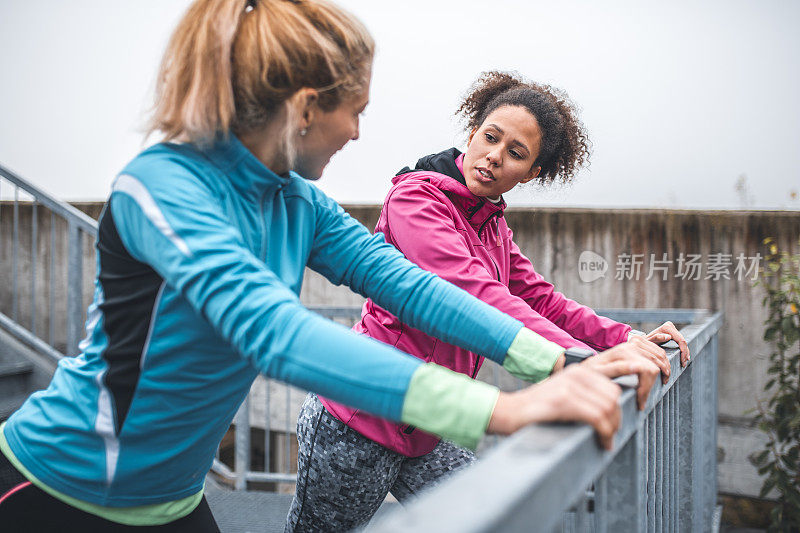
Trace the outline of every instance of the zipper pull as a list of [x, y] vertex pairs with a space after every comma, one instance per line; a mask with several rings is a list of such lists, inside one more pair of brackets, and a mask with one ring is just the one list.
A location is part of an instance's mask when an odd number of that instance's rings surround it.
[[502, 245], [502, 241], [498, 233], [496, 242], [498, 247], [500, 247]]

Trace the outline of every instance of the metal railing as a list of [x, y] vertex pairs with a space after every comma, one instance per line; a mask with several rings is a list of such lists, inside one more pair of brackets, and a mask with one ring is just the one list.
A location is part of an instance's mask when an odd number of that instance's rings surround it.
[[[259, 378], [237, 413], [231, 430], [233, 434], [232, 456], [226, 465], [218, 456], [211, 469], [238, 490], [247, 490], [254, 483], [294, 483], [296, 479], [296, 445], [295, 428], [297, 415], [306, 393], [273, 380]], [[719, 327], [718, 321], [709, 319], [709, 312], [705, 310], [682, 309], [597, 309], [598, 313], [618, 321], [632, 324], [637, 327], [650, 326], [669, 320], [681, 324], [692, 324], [682, 330], [688, 338], [701, 332], [696, 330], [699, 324], [704, 333]], [[496, 364], [485, 364], [478, 377], [505, 390], [515, 390], [527, 384], [511, 376]], [[349, 326], [360, 318], [361, 307], [324, 307], [316, 306], [309, 309]], [[646, 413], [651, 413], [664, 408], [652, 398], [661, 398], [676, 382], [679, 373], [674, 373], [665, 390], [656, 389], [651, 395], [651, 402]], [[495, 436], [489, 436], [480, 444], [479, 455], [483, 454], [497, 445], [502, 440]], [[700, 347], [697, 343], [702, 336], [694, 340], [693, 349], [700, 353]], [[669, 439], [664, 428], [658, 430], [658, 435]], [[272, 453], [276, 443], [281, 443], [280, 453]], [[264, 439], [258, 446], [254, 446], [254, 438]], [[251, 467], [253, 463], [261, 466], [257, 469]], [[716, 380], [716, 366], [712, 372]], [[651, 426], [655, 429], [660, 420]], [[716, 432], [716, 420], [713, 425]]]
[[[587, 425], [538, 425], [523, 429], [488, 452], [476, 465], [453, 476], [418, 500], [367, 530], [381, 533], [414, 531], [451, 532], [582, 531], [614, 532], [689, 531], [703, 532], [719, 530], [719, 515], [716, 504], [717, 352], [722, 313], [706, 316], [696, 312], [697, 322], [682, 328], [693, 357], [687, 368], [680, 369], [678, 349], [668, 350], [673, 371], [667, 384], [655, 384], [644, 411], [637, 411], [634, 389], [625, 390], [621, 399], [623, 418], [612, 452], [598, 448], [592, 431]], [[663, 316], [660, 311], [650, 311], [653, 316]]]
[[[84, 279], [94, 274], [94, 268], [87, 275], [84, 270], [84, 256], [88, 245], [94, 242], [97, 235], [97, 222], [71, 205], [58, 200], [5, 167], [0, 166], [0, 261], [3, 283], [0, 283], [0, 326], [31, 348], [55, 361], [78, 353], [78, 344], [83, 335], [85, 310], [84, 291]], [[20, 217], [30, 217], [29, 223], [30, 233], [22, 234]]]

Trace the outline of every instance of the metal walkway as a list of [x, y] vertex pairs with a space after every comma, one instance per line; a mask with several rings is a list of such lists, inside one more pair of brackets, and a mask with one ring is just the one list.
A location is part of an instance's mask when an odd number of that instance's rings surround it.
[[[205, 492], [208, 502], [222, 533], [283, 533], [285, 521], [293, 495], [252, 491], [248, 492], [230, 490], [225, 488], [208, 478], [206, 482]], [[380, 520], [399, 507], [399, 504], [386, 502], [379, 508], [374, 520]]]

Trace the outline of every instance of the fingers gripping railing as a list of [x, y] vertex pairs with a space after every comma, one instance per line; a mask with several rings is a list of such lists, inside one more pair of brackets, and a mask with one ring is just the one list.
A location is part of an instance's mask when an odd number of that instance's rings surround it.
[[65, 356], [78, 354], [78, 342], [83, 334], [84, 314], [89, 293], [84, 281], [92, 275], [84, 273], [84, 257], [87, 253], [86, 246], [94, 242], [97, 234], [97, 223], [90, 217], [66, 203], [59, 201], [3, 166], [0, 166], [0, 259], [2, 282], [0, 286], [0, 326], [33, 349], [55, 361]]
[[378, 532], [411, 531], [461, 532], [530, 531], [594, 531], [603, 532], [634, 531], [713, 531], [718, 527], [716, 511], [716, 391], [717, 333], [722, 322], [722, 314], [716, 314], [681, 330], [689, 343], [693, 361], [684, 369], [680, 368], [678, 350], [668, 350], [673, 370], [667, 384], [653, 386], [645, 411], [637, 411], [634, 390], [626, 389], [621, 399], [623, 420], [612, 451], [603, 451], [597, 446], [593, 432], [588, 426], [562, 425], [531, 426], [506, 439], [471, 468], [457, 474], [409, 506], [369, 529]]

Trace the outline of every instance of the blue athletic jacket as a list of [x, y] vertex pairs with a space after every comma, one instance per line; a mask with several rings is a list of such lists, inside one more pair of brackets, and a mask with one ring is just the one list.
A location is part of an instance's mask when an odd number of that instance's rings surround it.
[[379, 234], [373, 235], [309, 182], [294, 174], [279, 176], [269, 170], [232, 135], [204, 150], [191, 145], [159, 144], [140, 153], [117, 178], [99, 224], [97, 281], [80, 356], [62, 360], [48, 389], [35, 394], [8, 420], [4, 433], [15, 456], [43, 483], [74, 498], [106, 506], [134, 506], [176, 500], [200, 491], [215, 450], [258, 372], [390, 419], [399, 420], [408, 382], [421, 361], [307, 311], [298, 300], [305, 265], [373, 300], [406, 323], [502, 363], [507, 350], [522, 324], [409, 262]]

